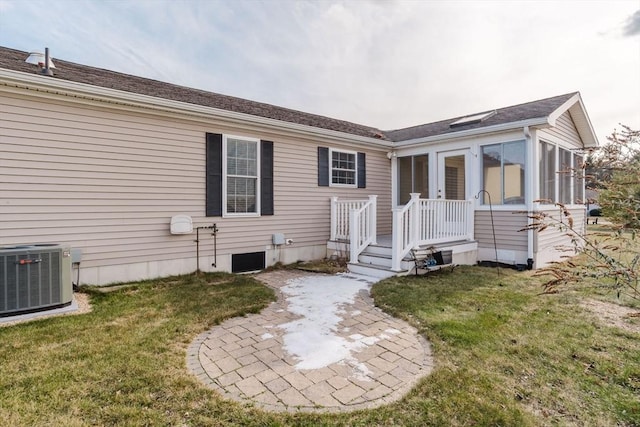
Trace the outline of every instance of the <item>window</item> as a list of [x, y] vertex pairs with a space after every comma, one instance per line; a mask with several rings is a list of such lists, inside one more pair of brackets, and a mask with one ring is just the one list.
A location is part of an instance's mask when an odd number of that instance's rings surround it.
[[226, 191], [226, 213], [231, 214], [240, 214], [257, 213], [258, 209], [257, 205], [258, 199], [258, 140], [238, 137], [225, 136], [224, 140], [225, 146], [226, 172], [224, 176], [226, 183], [225, 187]]
[[574, 153], [568, 149], [560, 148], [548, 142], [540, 141], [540, 194], [539, 198], [545, 200], [540, 203], [546, 203], [579, 204], [584, 203], [584, 182], [583, 157], [579, 154]]
[[559, 196], [558, 201], [563, 204], [571, 204], [572, 200], [571, 188], [572, 184], [572, 175], [571, 171], [572, 167], [572, 156], [571, 151], [559, 148], [559, 167], [558, 171], [559, 181]]
[[356, 182], [356, 153], [352, 152], [333, 150], [332, 148], [331, 153], [331, 185], [340, 185], [355, 186]]
[[274, 196], [273, 192], [274, 182], [273, 172], [274, 152], [274, 141], [260, 140], [252, 138], [231, 136], [214, 133], [206, 133], [206, 193], [205, 208], [206, 216], [221, 216], [226, 215], [245, 216], [274, 215]]
[[540, 166], [539, 170], [540, 190], [540, 199], [544, 200], [542, 204], [553, 204], [556, 200], [556, 150], [555, 146], [549, 143], [542, 141], [540, 144]]
[[428, 155], [422, 155], [418, 156], [398, 157], [399, 190], [398, 193], [398, 203], [402, 205], [407, 203], [410, 199], [410, 193], [420, 193], [423, 198], [429, 198], [429, 180]]
[[573, 203], [578, 204], [585, 204], [584, 183], [584, 165], [582, 156], [574, 153], [573, 156], [573, 198]]
[[366, 188], [366, 154], [363, 152], [353, 152], [344, 150], [340, 150], [319, 146], [317, 149], [318, 155], [317, 159], [318, 173], [318, 186], [334, 186], [349, 187]]
[[[491, 201], [495, 204], [524, 204], [525, 190], [525, 141], [518, 141], [509, 143], [495, 144], [482, 147], [483, 175], [483, 188], [491, 194]], [[483, 203], [486, 204], [490, 203], [485, 193]]]
[[479, 123], [495, 115], [497, 113], [496, 109], [491, 111], [485, 112], [463, 117], [453, 122], [448, 126], [451, 128], [459, 127], [461, 126]]

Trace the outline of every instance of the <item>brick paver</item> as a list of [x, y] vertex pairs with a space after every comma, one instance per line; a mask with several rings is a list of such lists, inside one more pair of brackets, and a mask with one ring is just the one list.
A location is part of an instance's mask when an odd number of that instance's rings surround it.
[[[377, 407], [399, 399], [415, 385], [418, 380], [432, 372], [433, 362], [429, 344], [409, 325], [384, 313], [373, 305], [372, 300], [361, 292], [351, 304], [341, 306], [339, 329], [336, 334], [344, 338], [365, 337], [367, 346], [352, 352], [350, 358], [318, 369], [296, 369], [297, 361], [282, 348], [284, 330], [277, 327], [299, 318], [287, 310], [287, 302], [282, 296], [259, 314], [230, 319], [202, 334], [190, 345], [187, 356], [187, 366], [203, 383], [219, 392], [226, 398], [253, 404], [271, 411], [335, 412]], [[310, 273], [290, 271], [274, 271], [256, 276], [278, 292], [289, 280], [314, 275]]]

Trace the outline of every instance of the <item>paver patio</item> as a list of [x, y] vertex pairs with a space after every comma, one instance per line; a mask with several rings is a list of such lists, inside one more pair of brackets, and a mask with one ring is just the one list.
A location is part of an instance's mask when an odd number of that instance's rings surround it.
[[[300, 320], [303, 316], [290, 312], [290, 302], [281, 289], [294, 281], [311, 280], [320, 274], [285, 270], [259, 274], [257, 278], [276, 290], [279, 299], [260, 313], [228, 320], [197, 337], [188, 348], [187, 366], [205, 384], [230, 399], [255, 405], [271, 411], [337, 412], [376, 407], [400, 399], [423, 377], [431, 373], [433, 362], [429, 344], [406, 322], [392, 317], [375, 307], [366, 289], [359, 291], [350, 304], [340, 304], [338, 312], [340, 319], [333, 333], [346, 343], [356, 343], [348, 356], [339, 361], [311, 369], [300, 368], [301, 358], [287, 351], [285, 339], [287, 325]], [[343, 275], [340, 280], [364, 280], [363, 276]]]

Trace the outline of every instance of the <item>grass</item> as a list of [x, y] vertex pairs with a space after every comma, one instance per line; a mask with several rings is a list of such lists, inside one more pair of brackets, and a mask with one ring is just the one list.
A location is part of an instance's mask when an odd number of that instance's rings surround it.
[[640, 425], [640, 336], [599, 323], [594, 316], [577, 305], [582, 295], [576, 292], [541, 296], [538, 277], [502, 269], [499, 278], [495, 269], [462, 266], [451, 273], [387, 279], [371, 289], [377, 305], [412, 324], [431, 341], [437, 368], [400, 401], [377, 409], [341, 414], [285, 414], [269, 413], [221, 399], [219, 395], [200, 384], [185, 368], [185, 349], [198, 334], [229, 317], [258, 311], [274, 299], [273, 293], [251, 277], [220, 274], [178, 277], [141, 283], [107, 293], [90, 290], [93, 312], [83, 315], [45, 319], [0, 329], [0, 417], [5, 425], [192, 425], [196, 426], [247, 425], [344, 425], [355, 426], [388, 425], [422, 426], [427, 425]]
[[579, 307], [578, 303], [585, 295], [574, 293], [541, 296], [539, 283], [530, 274], [501, 270], [502, 276], [497, 278], [495, 270], [467, 267], [457, 270], [452, 277], [442, 275], [428, 279], [396, 278], [377, 284], [373, 291], [375, 300], [382, 308], [412, 323], [432, 342], [437, 367], [432, 380], [423, 381], [414, 395], [429, 415], [425, 424], [440, 424], [438, 413], [444, 410], [451, 416], [458, 407], [454, 424], [527, 425], [640, 425], [640, 341], [638, 335], [602, 325], [589, 313]]

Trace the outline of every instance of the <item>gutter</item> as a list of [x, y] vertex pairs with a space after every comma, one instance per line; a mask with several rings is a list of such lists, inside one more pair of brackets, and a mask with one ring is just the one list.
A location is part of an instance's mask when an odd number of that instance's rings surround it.
[[221, 109], [134, 93], [81, 83], [63, 80], [4, 69], [0, 69], [0, 86], [12, 87], [60, 96], [64, 96], [130, 107], [141, 108], [159, 112], [185, 114], [210, 121], [213, 116], [237, 123], [250, 123], [265, 126], [277, 130], [286, 129], [299, 134], [326, 137], [339, 140], [344, 143], [346, 141], [371, 148], [389, 149], [393, 147], [394, 143], [390, 141], [384, 141], [379, 139], [289, 122]]

